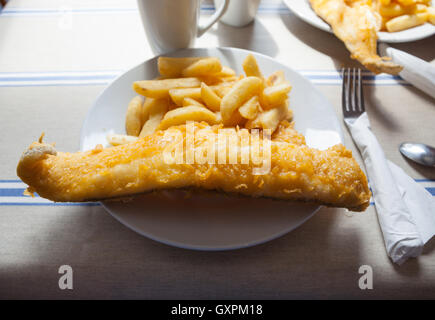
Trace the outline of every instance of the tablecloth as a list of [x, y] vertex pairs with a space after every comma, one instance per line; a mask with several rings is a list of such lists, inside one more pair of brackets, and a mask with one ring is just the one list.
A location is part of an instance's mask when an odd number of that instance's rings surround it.
[[[0, 15], [0, 298], [104, 299], [111, 298], [180, 299], [392, 298], [435, 298], [435, 240], [428, 243], [421, 258], [410, 260], [400, 267], [393, 264], [387, 256], [373, 204], [366, 212], [352, 214], [342, 209], [323, 208], [312, 218], [296, 230], [275, 240], [251, 248], [220, 252], [200, 252], [171, 247], [140, 236], [115, 220], [98, 203], [81, 205], [53, 203], [21, 195], [25, 186], [15, 174], [16, 164], [23, 150], [44, 131], [47, 141], [55, 141], [58, 149], [64, 151], [78, 151], [81, 126], [86, 114], [99, 93], [119, 74], [153, 56], [141, 24], [135, 1], [93, 0], [68, 1], [42, 0], [10, 0]], [[339, 71], [342, 66], [358, 66], [338, 39], [301, 21], [280, 1], [262, 1], [255, 22], [243, 28], [235, 28], [219, 23], [197, 40], [195, 47], [238, 47], [263, 53], [299, 71], [317, 86], [334, 106], [337, 116], [341, 118], [341, 80]], [[401, 142], [412, 140], [430, 144], [435, 142], [435, 104], [433, 99], [420, 92], [398, 77], [384, 75], [365, 77], [366, 108], [374, 131], [389, 158], [435, 195], [435, 171], [409, 162], [400, 155], [397, 147]], [[435, 36], [422, 40], [393, 46], [435, 63]], [[74, 273], [74, 286], [72, 290], [61, 290], [58, 284], [61, 265], [70, 265]], [[373, 271], [373, 289], [362, 290], [359, 285], [360, 266], [369, 265]], [[202, 1], [201, 15], [205, 17], [215, 11], [211, 1]], [[360, 164], [361, 159], [345, 128], [345, 146], [352, 150]]]

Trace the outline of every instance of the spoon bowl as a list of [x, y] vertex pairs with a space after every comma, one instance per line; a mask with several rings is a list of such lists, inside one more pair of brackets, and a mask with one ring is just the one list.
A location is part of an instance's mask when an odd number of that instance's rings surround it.
[[421, 143], [404, 142], [400, 145], [399, 150], [402, 154], [404, 156], [413, 161], [425, 166], [435, 167], [435, 148]]

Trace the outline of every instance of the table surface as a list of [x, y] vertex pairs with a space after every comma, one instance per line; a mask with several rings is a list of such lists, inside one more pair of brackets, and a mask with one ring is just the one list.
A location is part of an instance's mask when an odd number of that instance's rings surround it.
[[[435, 298], [435, 240], [430, 241], [419, 258], [410, 260], [400, 267], [393, 264], [387, 255], [373, 205], [366, 212], [350, 214], [345, 210], [324, 208], [298, 229], [276, 240], [246, 249], [223, 252], [199, 252], [170, 247], [142, 237], [116, 221], [99, 205], [65, 205], [46, 203], [20, 195], [24, 186], [17, 178], [15, 168], [22, 151], [45, 130], [47, 141], [54, 141], [61, 151], [78, 151], [81, 126], [87, 112], [99, 93], [120, 73], [153, 56], [146, 39], [136, 6], [136, 1], [92, 0], [69, 1], [45, 0], [10, 0], [0, 15], [0, 125], [3, 133], [0, 137], [0, 298], [78, 298], [211, 299], [363, 298]], [[238, 47], [266, 54], [299, 71], [313, 82], [327, 97], [341, 118], [341, 92], [339, 71], [342, 66], [358, 66], [338, 39], [299, 20], [279, 1], [262, 1], [255, 22], [243, 28], [234, 28], [218, 23], [195, 43], [197, 47]], [[374, 131], [388, 157], [435, 194], [435, 172], [410, 163], [401, 157], [396, 147], [405, 139], [434, 144], [435, 101], [397, 77], [382, 75], [367, 79], [365, 89], [367, 111]], [[393, 45], [435, 64], [435, 36], [418, 42]], [[59, 290], [60, 265], [71, 265], [74, 273], [74, 290]], [[373, 290], [361, 290], [358, 285], [359, 267], [367, 264], [373, 268]], [[345, 128], [345, 146], [352, 150], [360, 164], [361, 159]], [[213, 12], [213, 4], [204, 0], [201, 12], [204, 18]]]

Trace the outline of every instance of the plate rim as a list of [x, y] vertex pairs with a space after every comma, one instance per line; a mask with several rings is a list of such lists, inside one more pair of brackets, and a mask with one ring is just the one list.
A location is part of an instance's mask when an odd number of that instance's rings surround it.
[[105, 202], [100, 202], [106, 211], [114, 218], [123, 225], [128, 228], [144, 237], [163, 244], [177, 248], [197, 251], [208, 252], [213, 252], [226, 251], [237, 250], [257, 246], [279, 238], [285, 235], [298, 228], [305, 223], [315, 215], [323, 206], [319, 205], [308, 215], [297, 224], [277, 233], [272, 236], [266, 237], [261, 238], [254, 241], [248, 242], [238, 245], [229, 245], [217, 247], [211, 247], [200, 245], [189, 245], [155, 236], [148, 233], [145, 233], [121, 218], [120, 216], [113, 213], [111, 209], [106, 206]]
[[[187, 249], [197, 251], [209, 251], [211, 252], [236, 250], [251, 247], [269, 242], [285, 235], [298, 228], [305, 223], [317, 213], [323, 206], [317, 204], [313, 211], [296, 224], [270, 236], [237, 245], [214, 246], [192, 245], [166, 239], [144, 232], [125, 220], [119, 215], [114, 213], [109, 207], [107, 201], [99, 201], [102, 207], [114, 218], [119, 222], [126, 227], [142, 236], [157, 242], [167, 245], [183, 249]], [[186, 48], [177, 50], [152, 56], [122, 72], [109, 83], [106, 86], [97, 96], [86, 114], [81, 128], [79, 149], [83, 152], [83, 147], [85, 136], [85, 129], [90, 119], [90, 115], [100, 99], [110, 87], [114, 83], [126, 74], [146, 63], [163, 55], [171, 55], [183, 51], [210, 50], [210, 49], [219, 50], [236, 51], [248, 54], [253, 54], [282, 65], [289, 69], [303, 79], [311, 84], [318, 94], [322, 96], [332, 110], [334, 108], [323, 93], [315, 87], [312, 82], [293, 68], [278, 60], [264, 54], [249, 50], [240, 48], [228, 47], [201, 47], [197, 48]], [[340, 143], [344, 143], [344, 134], [341, 126], [338, 126], [338, 134], [340, 138]]]
[[[417, 41], [430, 37], [435, 35], [435, 26], [433, 26], [427, 22], [425, 24], [409, 29], [403, 31], [414, 30], [422, 27], [428, 24], [433, 27], [432, 32], [424, 33], [418, 36], [414, 37], [405, 37], [407, 38], [394, 37], [395, 34], [397, 36], [398, 32], [392, 33], [380, 31], [378, 33], [378, 42], [395, 43], [405, 43]], [[331, 27], [324, 21], [319, 17], [320, 21], [310, 19], [310, 18], [303, 15], [300, 11], [296, 10], [293, 4], [301, 0], [283, 0], [288, 9], [298, 17], [298, 18], [314, 27], [327, 32], [333, 34]], [[308, 3], [309, 0], [302, 0], [307, 4], [311, 11], [313, 11]], [[435, 3], [432, 3], [432, 7], [435, 7]]]

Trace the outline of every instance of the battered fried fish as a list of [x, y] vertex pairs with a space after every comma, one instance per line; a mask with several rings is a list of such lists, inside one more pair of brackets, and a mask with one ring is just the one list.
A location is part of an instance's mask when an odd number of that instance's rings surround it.
[[385, 57], [381, 57], [377, 55], [377, 32], [380, 28], [380, 18], [371, 6], [367, 5], [367, 1], [361, 0], [310, 0], [311, 5], [316, 14], [318, 15], [330, 25], [334, 33], [345, 45], [350, 52], [352, 58], [357, 60], [368, 69], [376, 74], [384, 72], [389, 74], [396, 75], [404, 68], [390, 61]]
[[[169, 163], [165, 158], [165, 151], [174, 141], [167, 138], [167, 133], [177, 134], [181, 137], [183, 146], [187, 145], [186, 125], [180, 125], [164, 131], [160, 131], [125, 145], [107, 148], [97, 148], [86, 152], [68, 153], [57, 152], [53, 146], [42, 142], [34, 142], [22, 156], [17, 167], [17, 174], [29, 187], [29, 192], [37, 192], [40, 196], [55, 201], [64, 201], [77, 202], [122, 197], [160, 189], [183, 188], [196, 187], [258, 197], [262, 196], [282, 199], [308, 201], [335, 207], [343, 207], [356, 211], [364, 211], [369, 204], [370, 195], [366, 177], [349, 150], [340, 144], [323, 151], [312, 149], [305, 145], [303, 137], [290, 128], [289, 134], [281, 133], [279, 139], [270, 141], [270, 170], [260, 175], [253, 174], [254, 164], [241, 164], [239, 151], [237, 164], [213, 164], [208, 162], [203, 164]], [[195, 123], [194, 128], [194, 150], [204, 150], [211, 135], [217, 133], [221, 127]], [[230, 129], [236, 132], [240, 138], [242, 130]], [[187, 156], [187, 147], [183, 152], [184, 160]], [[225, 159], [229, 162], [229, 149]], [[247, 130], [243, 129], [245, 134], [252, 136]], [[294, 138], [297, 143], [291, 143]]]

